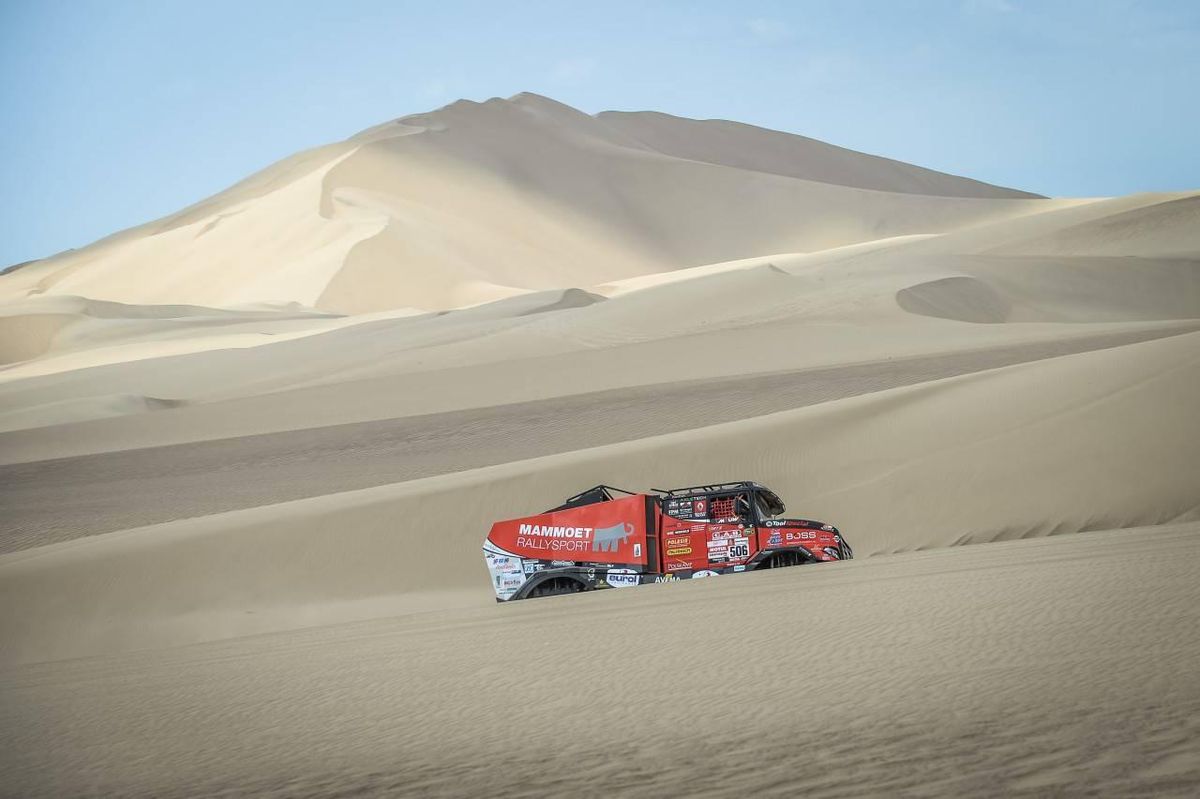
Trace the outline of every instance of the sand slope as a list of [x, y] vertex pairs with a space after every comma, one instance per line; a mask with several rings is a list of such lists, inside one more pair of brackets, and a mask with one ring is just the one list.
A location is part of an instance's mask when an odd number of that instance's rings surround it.
[[744, 795], [1059, 795], [1186, 796], [1200, 780], [1200, 683], [1197, 676], [1200, 530], [1194, 525], [1016, 541], [504, 606], [486, 605], [175, 649], [0, 670], [0, 726], [6, 791], [28, 797], [88, 793], [132, 795], [547, 795]]
[[755, 477], [779, 491], [797, 513], [838, 523], [861, 556], [974, 542], [1159, 523], [1192, 517], [1200, 505], [1200, 439], [1186, 434], [1200, 399], [1200, 333], [1014, 366], [686, 432], [369, 489], [205, 517], [28, 550], [0, 557], [0, 624], [9, 660], [45, 659], [192, 641], [312, 623], [378, 615], [433, 602], [421, 594], [458, 589], [477, 602], [488, 600], [478, 548], [489, 521], [551, 506], [583, 485], [617, 481], [633, 488]]
[[846, 186], [882, 191], [968, 198], [1040, 198], [1035, 194], [995, 186], [966, 178], [941, 173], [889, 159], [863, 154], [816, 140], [726, 120], [694, 120], [653, 112], [610, 112], [599, 113], [596, 118], [606, 126], [658, 152], [685, 159]]
[[[1142, 237], [1170, 227], [1180, 200], [1173, 194], [1084, 203], [932, 235], [898, 237], [806, 254], [785, 253], [590, 285], [528, 293], [449, 313], [394, 312], [326, 321], [296, 308], [275, 310], [279, 319], [228, 315], [221, 321], [200, 318], [158, 333], [110, 318], [102, 324], [71, 325], [37, 346], [49, 347], [42, 357], [0, 369], [0, 429], [11, 430], [81, 420], [93, 398], [126, 395], [171, 399], [181, 404], [181, 413], [112, 427], [104, 446], [170, 443], [195, 437], [217, 437], [393, 417], [637, 385], [758, 373], [1088, 336], [1200, 317], [1200, 271], [1194, 258], [1011, 255], [1004, 248], [1137, 211]], [[37, 297], [11, 306], [26, 319], [53, 309], [65, 298]], [[87, 442], [91, 432], [78, 427], [69, 435], [54, 434], [53, 447]], [[27, 447], [23, 440], [0, 438], [0, 461]], [[77, 413], [66, 417], [52, 404], [70, 400]], [[411, 391], [413, 375], [421, 375], [421, 391]]]
[[[170, 432], [200, 435], [200, 429], [179, 430], [185, 405], [114, 422], [63, 425], [6, 437], [14, 456], [21, 451], [10, 442], [22, 438], [27, 448], [48, 455], [46, 444], [68, 430], [99, 429], [111, 437], [116, 424], [142, 433], [124, 438], [122, 449], [0, 465], [7, 517], [0, 553], [173, 520], [375, 486], [697, 428], [1008, 365], [1139, 342], [1200, 329], [1200, 323], [968, 351], [721, 379], [693, 380], [543, 398], [506, 404], [205, 440], [138, 447], [139, 439]], [[221, 404], [189, 406], [192, 420], [222, 421]], [[258, 417], [247, 418], [248, 404], [235, 402], [239, 425], [254, 425]], [[272, 407], [280, 398], [268, 394], [259, 407]], [[84, 443], [74, 436], [61, 444], [78, 448]]]

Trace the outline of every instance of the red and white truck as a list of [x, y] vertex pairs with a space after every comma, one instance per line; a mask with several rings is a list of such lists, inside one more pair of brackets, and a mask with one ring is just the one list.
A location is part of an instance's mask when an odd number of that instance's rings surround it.
[[837, 528], [821, 521], [781, 518], [786, 506], [773, 491], [756, 482], [738, 482], [635, 494], [600, 484], [543, 513], [494, 523], [482, 548], [498, 602], [600, 589], [630, 587], [646, 583], [690, 579], [761, 569], [851, 559], [854, 553]]

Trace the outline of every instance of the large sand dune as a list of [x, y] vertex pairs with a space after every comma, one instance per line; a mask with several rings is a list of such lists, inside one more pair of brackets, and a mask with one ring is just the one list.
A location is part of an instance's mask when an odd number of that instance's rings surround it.
[[[1196, 520], [1200, 518], [1200, 192], [1053, 200], [737, 123], [642, 113], [585, 114], [533, 94], [411, 115], [287, 160], [176, 214], [0, 276], [0, 786], [13, 795], [110, 794], [550, 793], [576, 789], [579, 774], [600, 792], [777, 793], [1193, 793], [1197, 782]], [[595, 482], [640, 488], [726, 479], [757, 479], [777, 489], [796, 513], [835, 521], [857, 549], [854, 562], [498, 608], [478, 549], [490, 520], [540, 510]], [[747, 774], [744, 760], [777, 751], [779, 764]], [[717, 708], [685, 697], [719, 690]]]
[[[292, 301], [343, 313], [411, 306], [441, 310], [530, 290], [578, 285], [767, 253], [814, 250], [897, 234], [939, 232], [970, 222], [1033, 212], [1056, 202], [776, 133], [769, 135], [779, 146], [761, 149], [761, 129], [648, 115], [595, 118], [533, 94], [510, 99], [456, 103], [440, 110], [388, 123], [344, 142], [286, 161], [181, 214], [45, 261], [25, 265], [0, 284], [5, 298], [31, 293], [75, 294], [132, 303], [184, 303], [213, 306]], [[657, 141], [651, 131], [671, 141], [690, 141], [695, 125], [711, 129], [702, 161]], [[761, 154], [744, 164], [745, 151]]]

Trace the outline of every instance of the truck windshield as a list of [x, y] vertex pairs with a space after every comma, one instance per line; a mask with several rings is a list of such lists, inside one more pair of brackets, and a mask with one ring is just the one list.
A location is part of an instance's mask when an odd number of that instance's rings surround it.
[[771, 509], [768, 502], [760, 495], [756, 494], [755, 496], [760, 518], [763, 519], [771, 519], [775, 514], [771, 512]]

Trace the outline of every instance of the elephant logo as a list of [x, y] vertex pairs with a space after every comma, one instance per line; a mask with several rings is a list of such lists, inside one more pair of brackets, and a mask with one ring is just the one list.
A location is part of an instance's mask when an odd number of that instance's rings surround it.
[[606, 528], [597, 528], [594, 532], [592, 551], [617, 552], [620, 544], [624, 544], [634, 531], [633, 525], [626, 523], [620, 523]]

